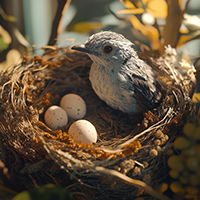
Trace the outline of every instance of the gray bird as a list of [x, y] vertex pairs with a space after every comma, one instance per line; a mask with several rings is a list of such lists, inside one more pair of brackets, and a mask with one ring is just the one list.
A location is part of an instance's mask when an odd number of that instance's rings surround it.
[[135, 45], [127, 39], [122, 35], [114, 32], [108, 31], [103, 31], [93, 35], [83, 44], [73, 46], [71, 49], [87, 53], [89, 55], [93, 62], [91, 66], [89, 77], [92, 87], [97, 95], [110, 106], [115, 109], [123, 111], [124, 113], [135, 114], [145, 110], [146, 109], [150, 110], [158, 106], [162, 98], [162, 95], [159, 89], [159, 84], [157, 80], [158, 79], [150, 66], [140, 59], [137, 54], [133, 47]]

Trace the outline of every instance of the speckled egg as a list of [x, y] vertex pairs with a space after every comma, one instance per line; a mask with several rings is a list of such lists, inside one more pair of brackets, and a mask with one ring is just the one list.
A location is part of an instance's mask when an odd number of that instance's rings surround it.
[[73, 138], [75, 142], [80, 143], [89, 144], [96, 143], [97, 139], [97, 133], [96, 129], [93, 124], [86, 120], [77, 120], [71, 125], [68, 131], [68, 134]]
[[68, 117], [66, 111], [62, 108], [58, 106], [54, 105], [50, 107], [46, 110], [44, 117], [45, 122], [47, 126], [54, 130], [55, 130], [66, 125], [67, 125], [68, 121]]
[[86, 112], [86, 104], [85, 102], [79, 95], [75, 94], [68, 94], [64, 96], [63, 96], [60, 102], [60, 106], [67, 112], [68, 117], [70, 117], [74, 119], [81, 119], [85, 116]]

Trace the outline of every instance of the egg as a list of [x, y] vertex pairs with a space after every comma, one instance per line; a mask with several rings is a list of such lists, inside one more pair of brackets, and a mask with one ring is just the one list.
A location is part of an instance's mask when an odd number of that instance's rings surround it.
[[73, 119], [82, 119], [86, 114], [86, 104], [85, 102], [79, 95], [75, 94], [68, 94], [64, 96], [63, 96], [60, 102], [60, 106], [67, 112], [68, 117], [71, 117]]
[[67, 125], [68, 121], [68, 117], [66, 111], [62, 108], [58, 106], [54, 105], [50, 107], [46, 110], [44, 117], [45, 122], [47, 126], [54, 130], [64, 126]]
[[68, 131], [68, 134], [73, 138], [75, 142], [80, 143], [89, 144], [96, 143], [97, 139], [97, 133], [96, 129], [93, 124], [86, 120], [82, 119], [74, 122], [70, 127]]

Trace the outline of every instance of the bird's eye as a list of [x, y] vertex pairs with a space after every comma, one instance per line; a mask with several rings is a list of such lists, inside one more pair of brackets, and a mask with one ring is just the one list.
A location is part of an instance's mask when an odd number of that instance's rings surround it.
[[109, 45], [107, 45], [103, 47], [103, 52], [106, 54], [108, 54], [112, 52], [113, 48], [113, 46]]

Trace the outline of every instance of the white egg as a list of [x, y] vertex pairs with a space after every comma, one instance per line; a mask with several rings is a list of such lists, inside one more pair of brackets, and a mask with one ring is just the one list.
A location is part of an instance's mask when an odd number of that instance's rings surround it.
[[68, 117], [67, 114], [64, 109], [58, 106], [54, 105], [50, 107], [46, 110], [44, 117], [45, 122], [47, 126], [54, 130], [64, 126], [67, 125], [68, 121]]
[[60, 106], [66, 111], [68, 116], [74, 119], [80, 119], [84, 117], [86, 113], [86, 104], [84, 100], [78, 95], [74, 94], [68, 94], [64, 96], [63, 96], [60, 102]]
[[93, 124], [86, 120], [85, 120], [81, 119], [83, 120], [78, 120], [73, 123], [70, 127], [68, 131], [68, 134], [73, 138], [75, 142], [80, 143], [89, 144], [96, 143], [97, 139], [97, 133], [96, 129], [93, 125]]

